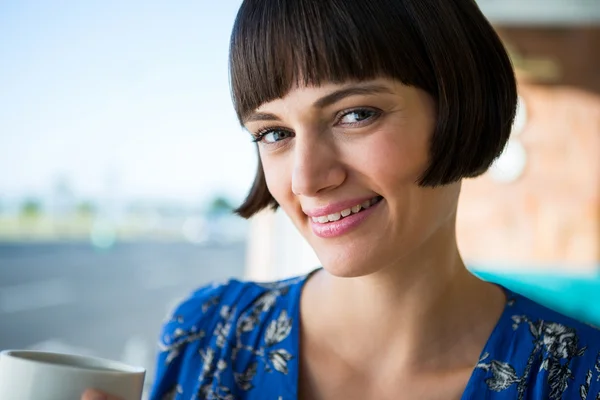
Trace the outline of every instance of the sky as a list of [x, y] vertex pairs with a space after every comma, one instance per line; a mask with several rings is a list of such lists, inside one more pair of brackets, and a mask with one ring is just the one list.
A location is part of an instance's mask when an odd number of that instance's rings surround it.
[[[231, 104], [227, 65], [229, 36], [240, 0], [145, 0], [51, 0], [0, 0], [0, 208], [4, 200], [51, 194], [59, 182], [67, 182], [78, 197], [91, 199], [106, 196], [128, 199], [168, 199], [193, 202], [217, 192], [241, 199], [252, 182], [257, 156], [249, 135], [239, 127]], [[493, 14], [496, 0], [479, 1]], [[567, 0], [557, 0], [553, 3], [567, 5]]]
[[240, 0], [125, 1], [35, 0], [0, 1], [0, 200], [28, 196], [44, 196], [51, 193], [59, 180], [66, 181], [77, 196], [89, 198], [101, 197], [111, 193], [127, 199], [167, 199], [194, 201], [219, 191], [241, 199], [252, 182], [257, 156], [249, 135], [241, 129], [235, 117], [230, 96], [227, 64], [229, 35]]

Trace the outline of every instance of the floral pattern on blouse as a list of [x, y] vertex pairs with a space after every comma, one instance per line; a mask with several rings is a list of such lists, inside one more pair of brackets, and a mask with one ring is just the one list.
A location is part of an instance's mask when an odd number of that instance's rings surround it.
[[[297, 400], [299, 334], [298, 329], [300, 291], [309, 275], [271, 283], [257, 283], [232, 280], [226, 283], [209, 285], [199, 289], [178, 306], [164, 326], [159, 345], [158, 365], [151, 400]], [[462, 399], [556, 400], [561, 399], [600, 400], [600, 331], [555, 312], [504, 288], [508, 300], [504, 311], [485, 347], [468, 383]]]

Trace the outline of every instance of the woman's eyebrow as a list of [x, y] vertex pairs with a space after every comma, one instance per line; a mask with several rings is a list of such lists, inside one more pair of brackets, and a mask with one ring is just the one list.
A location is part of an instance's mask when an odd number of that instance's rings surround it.
[[[384, 93], [393, 94], [393, 91], [389, 88], [383, 85], [377, 84], [358, 84], [356, 85], [342, 88], [324, 96], [315, 101], [312, 105], [313, 108], [324, 108], [340, 101], [348, 97], [356, 95], [368, 95]], [[274, 114], [261, 112], [252, 112], [244, 119], [244, 123], [262, 121], [280, 121], [280, 118]]]
[[358, 95], [368, 95], [384, 93], [393, 94], [393, 91], [389, 88], [383, 85], [377, 84], [359, 84], [357, 85], [348, 87], [337, 90], [319, 99], [313, 103], [313, 108], [324, 108], [342, 100], [347, 97]]
[[262, 121], [280, 121], [280, 118], [274, 114], [261, 112], [253, 112], [243, 119], [243, 123]]

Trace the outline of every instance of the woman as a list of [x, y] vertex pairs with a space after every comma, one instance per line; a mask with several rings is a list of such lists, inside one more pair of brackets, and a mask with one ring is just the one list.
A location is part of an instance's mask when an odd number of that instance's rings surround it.
[[510, 62], [498, 37], [472, 0], [244, 0], [232, 33], [230, 67], [234, 102], [239, 120], [257, 143], [260, 161], [254, 186], [238, 213], [247, 218], [266, 207], [282, 207], [315, 251], [324, 267], [305, 276], [268, 284], [235, 281], [203, 287], [177, 308], [161, 334], [161, 348], [152, 399], [555, 399], [600, 399], [599, 331], [547, 309], [504, 288], [477, 279], [466, 270], [456, 244], [455, 219], [461, 179], [481, 175], [501, 152], [510, 134], [516, 103], [516, 86]]

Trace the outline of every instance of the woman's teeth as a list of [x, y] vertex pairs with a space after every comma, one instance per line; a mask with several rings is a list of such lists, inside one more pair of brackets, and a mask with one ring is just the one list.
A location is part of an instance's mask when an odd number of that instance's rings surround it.
[[344, 210], [338, 213], [330, 214], [326, 216], [316, 217], [312, 217], [312, 221], [316, 223], [325, 223], [337, 221], [352, 214], [356, 214], [364, 209], [367, 209], [382, 199], [383, 198], [379, 196], [369, 200], [367, 200], [360, 204]]

